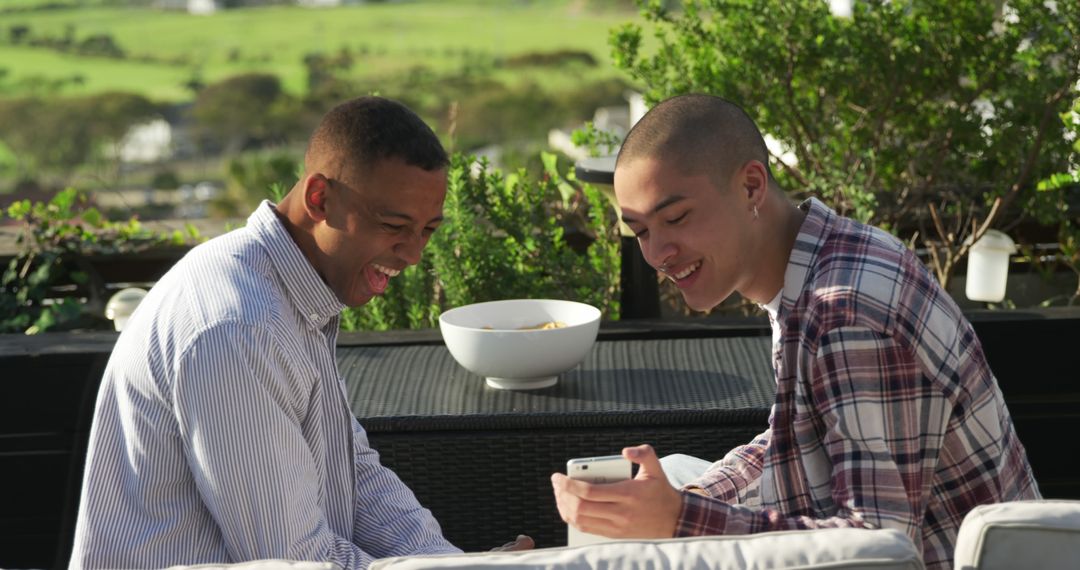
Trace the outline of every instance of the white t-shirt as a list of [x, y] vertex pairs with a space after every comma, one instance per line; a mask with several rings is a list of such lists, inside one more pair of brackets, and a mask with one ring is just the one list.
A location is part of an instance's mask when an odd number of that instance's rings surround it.
[[780, 305], [783, 288], [781, 288], [772, 300], [762, 306], [768, 314], [772, 331], [772, 346], [774, 354], [779, 347], [781, 331], [778, 319], [778, 310]]

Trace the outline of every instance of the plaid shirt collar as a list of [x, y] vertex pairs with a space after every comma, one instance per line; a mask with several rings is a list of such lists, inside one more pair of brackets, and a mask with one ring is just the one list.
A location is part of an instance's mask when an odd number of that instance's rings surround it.
[[810, 268], [814, 267], [821, 248], [831, 232], [838, 215], [830, 208], [816, 198], [810, 198], [800, 203], [799, 208], [807, 213], [797, 236], [786, 267], [780, 305], [777, 312], [777, 320], [782, 323], [795, 305], [802, 293], [810, 276]]

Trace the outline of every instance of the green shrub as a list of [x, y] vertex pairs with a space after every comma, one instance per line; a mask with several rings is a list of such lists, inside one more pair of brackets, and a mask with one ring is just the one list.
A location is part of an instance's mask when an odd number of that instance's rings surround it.
[[685, 0], [681, 11], [666, 10], [664, 1], [638, 1], [657, 41], [655, 49], [646, 48], [644, 28], [631, 23], [612, 32], [613, 61], [645, 85], [649, 103], [690, 92], [711, 93], [733, 101], [749, 111], [764, 133], [773, 135], [797, 160], [797, 164], [772, 163], [784, 187], [822, 197], [842, 214], [880, 225], [927, 249], [939, 280], [945, 285], [971, 243], [991, 227], [1011, 221], [1003, 216], [1010, 206], [1020, 206], [1011, 219], [1022, 217], [1048, 197], [1036, 191], [1037, 181], [1065, 169], [1071, 152], [1060, 116], [1075, 96], [1080, 68], [1080, 2], [1011, 0], [1007, 3], [978, 0], [856, 0], [851, 18], [832, 16], [827, 3], [817, 0]]
[[[89, 256], [140, 252], [155, 248], [188, 246], [203, 239], [198, 231], [190, 224], [184, 232], [158, 233], [146, 229], [134, 218], [119, 222], [109, 221], [91, 204], [86, 193], [70, 188], [60, 192], [47, 202], [17, 201], [6, 209], [7, 216], [24, 224], [25, 232], [17, 239], [21, 249], [0, 275], [0, 333], [22, 332], [29, 334], [80, 324], [80, 317], [88, 314], [100, 316], [105, 308], [106, 285], [88, 261]], [[76, 285], [85, 292], [87, 299], [84, 303], [76, 297], [58, 295], [57, 287]]]
[[570, 65], [580, 65], [586, 67], [596, 67], [598, 63], [595, 57], [590, 53], [582, 50], [564, 49], [546, 52], [528, 52], [507, 57], [502, 63], [505, 68], [548, 67], [558, 67]]
[[[1071, 294], [1045, 300], [1042, 304], [1047, 306], [1062, 302], [1068, 305], [1080, 304], [1080, 94], [1078, 94], [1070, 109], [1061, 115], [1069, 134], [1074, 152], [1070, 158], [1068, 169], [1054, 174], [1039, 183], [1037, 187], [1039, 192], [1044, 194], [1046, 198], [1041, 204], [1045, 207], [1036, 212], [1036, 218], [1047, 226], [1057, 222], [1059, 251], [1054, 261], [1063, 265], [1073, 272], [1077, 278], [1077, 287]], [[1026, 253], [1036, 266], [1040, 264], [1043, 256], [1037, 252], [1031, 251]], [[1056, 267], [1050, 266], [1048, 272], [1054, 271]]]
[[179, 187], [181, 183], [179, 176], [175, 170], [167, 168], [154, 173], [150, 183], [151, 188], [162, 190], [173, 190]]
[[118, 59], [124, 59], [125, 53], [110, 34], [93, 34], [79, 41], [74, 50], [77, 55], [89, 57], [102, 57]]
[[104, 158], [113, 143], [120, 141], [131, 127], [161, 115], [158, 105], [141, 96], [128, 93], [105, 93], [86, 97], [44, 99], [36, 98], [0, 99], [0, 138], [16, 157], [16, 176], [44, 178], [46, 174], [51, 174], [66, 184], [78, 168], [96, 158]]
[[296, 153], [283, 150], [269, 150], [245, 153], [229, 159], [226, 165], [225, 172], [227, 180], [225, 192], [213, 201], [212, 208], [215, 215], [226, 217], [240, 217], [253, 210], [263, 199], [268, 198], [277, 203], [295, 184], [302, 169], [300, 161], [296, 157]]
[[344, 330], [377, 330], [437, 327], [439, 313], [449, 308], [477, 302], [513, 298], [554, 298], [581, 301], [598, 307], [607, 319], [618, 319], [619, 245], [612, 209], [597, 189], [560, 176], [554, 155], [544, 155], [545, 175], [536, 181], [521, 171], [506, 175], [467, 155], [454, 155], [449, 171], [448, 194], [444, 209], [445, 220], [426, 247], [422, 261], [395, 278], [387, 292], [361, 308], [347, 310], [343, 318]]
[[263, 73], [248, 73], [230, 77], [202, 88], [198, 92], [190, 110], [194, 124], [197, 141], [204, 150], [229, 155], [236, 154], [245, 149], [282, 143], [289, 140], [301, 139], [308, 127], [297, 123], [302, 114], [295, 99], [285, 91], [279, 78], [275, 75]]

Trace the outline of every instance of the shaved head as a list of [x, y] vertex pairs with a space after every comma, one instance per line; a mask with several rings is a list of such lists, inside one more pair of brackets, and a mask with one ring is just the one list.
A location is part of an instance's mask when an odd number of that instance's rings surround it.
[[626, 138], [617, 157], [616, 168], [627, 165], [637, 159], [647, 157], [674, 164], [685, 174], [706, 174], [721, 188], [734, 172], [751, 160], [758, 160], [769, 170], [768, 151], [760, 132], [751, 118], [738, 106], [724, 99], [709, 95], [691, 94], [678, 96], [659, 103], [637, 122]]
[[329, 111], [311, 136], [305, 156], [305, 168], [309, 173], [325, 169], [341, 173], [349, 166], [354, 174], [360, 174], [371, 168], [378, 161], [394, 158], [429, 172], [442, 169], [448, 165], [448, 157], [437, 137], [423, 120], [401, 103], [380, 97], [371, 96], [354, 99], [341, 104]]

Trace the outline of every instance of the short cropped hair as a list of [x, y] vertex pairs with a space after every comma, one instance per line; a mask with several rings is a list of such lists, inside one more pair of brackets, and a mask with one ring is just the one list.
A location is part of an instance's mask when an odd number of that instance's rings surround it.
[[771, 181], [772, 175], [769, 165], [769, 154], [763, 138], [754, 121], [738, 105], [719, 97], [701, 94], [689, 94], [674, 97], [658, 104], [639, 120], [627, 135], [616, 160], [616, 168], [643, 157], [652, 157], [662, 161], [672, 161], [688, 174], [707, 174], [719, 185], [725, 183], [735, 171], [751, 160], [757, 160], [765, 166]]
[[330, 160], [357, 165], [364, 170], [383, 160], [394, 158], [403, 160], [406, 164], [428, 171], [433, 171], [446, 167], [449, 162], [447, 154], [437, 137], [424, 121], [403, 104], [383, 97], [369, 96], [358, 98], [339, 104], [327, 113], [311, 136], [304, 161], [310, 165], [315, 160]]

